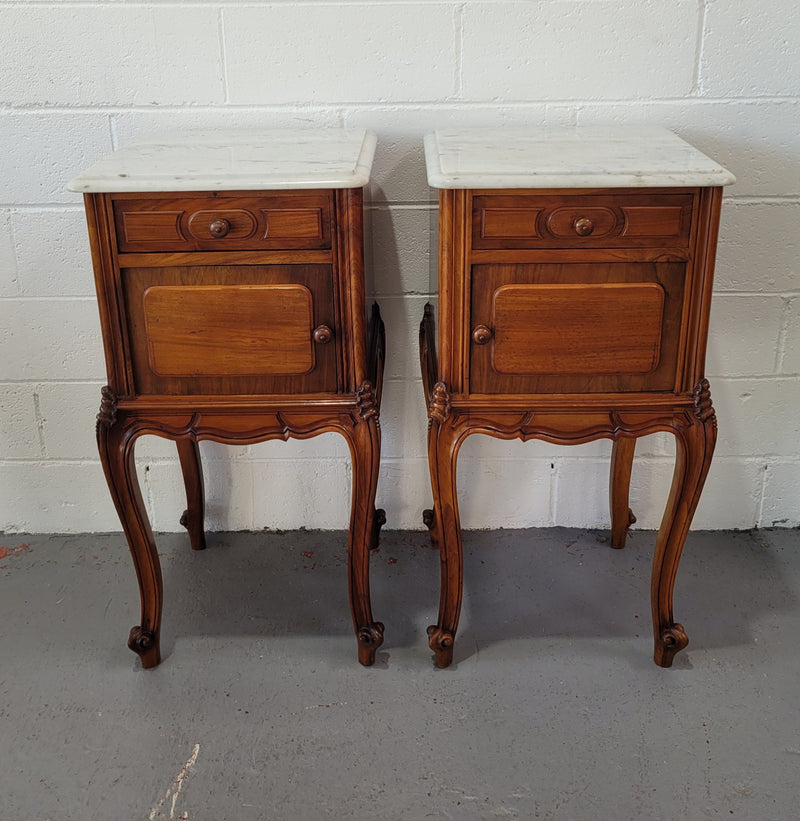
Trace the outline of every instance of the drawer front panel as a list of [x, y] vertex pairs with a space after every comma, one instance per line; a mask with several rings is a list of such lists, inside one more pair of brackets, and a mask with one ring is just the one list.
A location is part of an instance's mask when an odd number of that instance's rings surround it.
[[688, 247], [693, 197], [689, 194], [641, 194], [600, 195], [480, 195], [473, 198], [472, 223], [472, 247], [476, 249], [601, 248]]
[[487, 264], [473, 265], [470, 338], [470, 392], [519, 394], [648, 391], [674, 390], [676, 376], [686, 268], [684, 262], [608, 262], [594, 263]]
[[147, 252], [237, 250], [317, 250], [331, 248], [331, 193], [301, 192], [283, 192], [256, 196], [213, 196], [207, 195], [155, 197], [127, 197], [114, 199], [114, 214], [118, 251], [123, 252]]
[[259, 395], [292, 393], [337, 392], [338, 337], [335, 314], [331, 265], [244, 265], [240, 266], [198, 266], [155, 268], [123, 268], [121, 272], [128, 324], [128, 340], [136, 394], [197, 395]]

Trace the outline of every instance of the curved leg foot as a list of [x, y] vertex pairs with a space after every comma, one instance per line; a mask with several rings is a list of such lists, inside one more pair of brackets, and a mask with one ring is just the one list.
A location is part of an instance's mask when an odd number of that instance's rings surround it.
[[461, 609], [463, 582], [463, 554], [456, 485], [457, 457], [463, 432], [449, 412], [449, 400], [445, 386], [441, 382], [436, 384], [429, 414], [428, 455], [434, 503], [431, 530], [432, 543], [440, 549], [441, 573], [441, 584], [438, 623], [428, 628], [429, 644], [434, 653], [437, 667], [447, 667], [452, 661], [454, 643]]
[[144, 668], [151, 668], [157, 666], [160, 662], [160, 657], [159, 638], [151, 631], [143, 629], [139, 624], [131, 628], [127, 644], [129, 648], [139, 656]]
[[373, 622], [357, 631], [358, 649], [358, 658], [360, 663], [365, 666], [371, 666], [374, 664], [376, 652], [383, 642], [384, 626], [382, 622]]
[[676, 418], [674, 426], [677, 442], [676, 462], [670, 495], [659, 532], [654, 554], [651, 587], [651, 600], [654, 636], [654, 658], [656, 665], [670, 667], [676, 653], [687, 646], [689, 640], [682, 626], [675, 622], [673, 615], [673, 598], [674, 584], [683, 547], [710, 466], [717, 435], [717, 427], [707, 380], [703, 380], [694, 390], [694, 409], [684, 417]]
[[204, 484], [200, 452], [198, 443], [192, 439], [184, 438], [176, 441], [185, 486], [187, 501], [187, 507], [180, 519], [180, 524], [186, 528], [189, 533], [191, 545], [194, 550], [200, 550], [206, 548], [204, 528]]
[[348, 556], [350, 604], [354, 628], [358, 643], [358, 657], [361, 664], [369, 666], [374, 663], [376, 650], [382, 644], [384, 627], [373, 619], [371, 608], [369, 577], [370, 551], [374, 545], [379, 526], [377, 522], [379, 517], [375, 505], [380, 453], [380, 430], [377, 405], [370, 383], [364, 383], [358, 391], [359, 416], [353, 428], [346, 433], [353, 463], [353, 486]]
[[618, 549], [624, 548], [629, 526], [635, 522], [636, 518], [629, 507], [629, 491], [631, 474], [636, 442], [635, 438], [620, 437], [614, 441], [612, 451], [610, 476], [611, 547]]
[[429, 641], [429, 647], [434, 653], [436, 666], [440, 668], [447, 668], [451, 664], [453, 659], [454, 639], [454, 634], [435, 625], [431, 625], [427, 630]]
[[676, 654], [688, 645], [689, 640], [681, 624], [675, 623], [670, 627], [665, 628], [655, 642], [654, 656], [654, 660], [657, 665], [666, 668], [671, 667]]
[[128, 642], [129, 647], [141, 656], [143, 667], [153, 667], [160, 663], [160, 630], [163, 596], [162, 577], [158, 554], [137, 478], [134, 457], [135, 432], [129, 420], [117, 414], [113, 396], [108, 388], [103, 389], [103, 399], [97, 425], [97, 438], [100, 457], [109, 488], [129, 545], [139, 584], [141, 604], [141, 623], [132, 630]]

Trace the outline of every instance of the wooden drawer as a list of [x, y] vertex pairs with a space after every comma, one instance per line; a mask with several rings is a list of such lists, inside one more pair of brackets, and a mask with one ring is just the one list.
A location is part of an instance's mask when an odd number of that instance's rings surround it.
[[134, 385], [136, 394], [185, 395], [254, 395], [337, 391], [338, 336], [335, 316], [331, 265], [272, 265], [141, 267], [121, 269]]
[[507, 195], [477, 195], [472, 198], [472, 247], [476, 249], [607, 248], [688, 247], [693, 195], [681, 193], [647, 193], [558, 195], [524, 194], [515, 193]]
[[119, 195], [113, 201], [114, 218], [118, 250], [122, 252], [158, 252], [204, 250], [305, 250], [331, 248], [331, 196], [329, 192], [281, 192], [255, 195], [167, 195], [163, 196]]
[[567, 263], [473, 265], [470, 340], [470, 392], [515, 394], [668, 391], [675, 388], [686, 271], [685, 262]]

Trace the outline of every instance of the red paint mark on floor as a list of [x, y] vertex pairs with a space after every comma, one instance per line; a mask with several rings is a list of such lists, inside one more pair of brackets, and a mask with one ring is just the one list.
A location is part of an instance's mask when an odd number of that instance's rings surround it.
[[3, 560], [9, 556], [23, 551], [30, 547], [30, 543], [24, 543], [16, 547], [12, 548], [0, 546], [0, 560]]
[[395, 564], [398, 562], [397, 558], [393, 557], [390, 557], [388, 561], [389, 564]]
[[301, 555], [305, 557], [310, 559], [313, 555], [313, 551], [303, 551]]

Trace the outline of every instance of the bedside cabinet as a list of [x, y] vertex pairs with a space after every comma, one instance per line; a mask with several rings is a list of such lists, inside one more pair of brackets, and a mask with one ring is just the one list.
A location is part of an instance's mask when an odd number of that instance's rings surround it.
[[351, 130], [187, 132], [137, 139], [95, 165], [69, 185], [84, 194], [108, 376], [97, 421], [97, 436], [104, 472], [131, 551], [141, 593], [141, 623], [131, 630], [129, 645], [148, 668], [158, 664], [163, 591], [159, 558], [136, 476], [133, 446], [140, 435], [151, 434], [175, 440], [188, 499], [183, 519], [194, 549], [204, 548], [204, 489], [198, 442], [207, 439], [229, 444], [249, 444], [272, 439], [304, 438], [335, 431], [346, 438], [353, 461], [353, 483], [349, 541], [349, 594], [360, 662], [370, 666], [382, 641], [383, 625], [373, 620], [370, 602], [368, 563], [384, 514], [374, 508], [380, 451], [379, 409], [383, 367], [384, 330], [377, 304], [365, 314], [362, 189], [368, 180], [375, 148], [374, 134]]
[[429, 414], [428, 450], [434, 505], [424, 516], [441, 554], [441, 595], [438, 622], [429, 629], [430, 644], [440, 668], [451, 664], [462, 596], [462, 547], [456, 484], [457, 454], [467, 435], [481, 433], [503, 439], [541, 439], [566, 446], [603, 438], [613, 439], [610, 488], [612, 546], [622, 548], [633, 517], [627, 502], [636, 437], [663, 430], [677, 439], [677, 457], [672, 488], [655, 548], [651, 592], [656, 663], [667, 668], [689, 639], [673, 617], [673, 590], [681, 552], [709, 468], [716, 437], [716, 422], [704, 366], [722, 186], [735, 181], [731, 174], [673, 134], [661, 128], [586, 127], [569, 129], [487, 129], [438, 131], [425, 138], [428, 183], [439, 190], [438, 348], [435, 329], [437, 306], [427, 305], [420, 331], [420, 354]]

